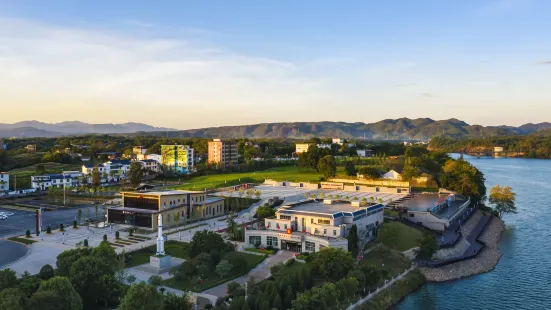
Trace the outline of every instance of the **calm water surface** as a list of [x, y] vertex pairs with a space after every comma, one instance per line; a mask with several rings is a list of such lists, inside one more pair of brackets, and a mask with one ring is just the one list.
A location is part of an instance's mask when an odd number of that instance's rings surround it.
[[424, 309], [551, 309], [551, 160], [521, 159], [500, 159], [464, 157], [484, 173], [488, 190], [496, 184], [512, 186], [517, 195], [517, 206], [518, 214], [505, 215], [506, 230], [502, 236], [499, 247], [503, 255], [499, 263], [493, 271], [483, 274], [441, 284], [428, 284], [409, 296], [396, 307], [401, 310]]

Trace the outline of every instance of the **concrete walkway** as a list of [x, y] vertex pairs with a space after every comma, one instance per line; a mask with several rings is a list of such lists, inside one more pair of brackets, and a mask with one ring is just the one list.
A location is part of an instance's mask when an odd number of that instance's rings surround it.
[[411, 267], [401, 274], [386, 283], [380, 288], [378, 288], [354, 304], [349, 306], [347, 309], [348, 310], [354, 309], [378, 295], [380, 292], [393, 285], [395, 282], [400, 280], [417, 267], [416, 265], [412, 265]]
[[49, 264], [55, 268], [57, 256], [61, 253], [66, 250], [72, 249], [73, 247], [66, 245], [54, 243], [42, 243], [38, 242], [30, 245], [30, 253], [24, 257], [16, 261], [6, 265], [2, 268], [9, 268], [13, 270], [20, 276], [27, 270], [30, 274], [37, 274], [44, 265]]

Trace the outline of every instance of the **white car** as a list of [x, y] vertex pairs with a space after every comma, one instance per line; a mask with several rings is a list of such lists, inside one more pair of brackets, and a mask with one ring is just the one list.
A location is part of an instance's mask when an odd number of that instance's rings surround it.
[[0, 215], [0, 220], [4, 220], [8, 218], [8, 217], [4, 215]]

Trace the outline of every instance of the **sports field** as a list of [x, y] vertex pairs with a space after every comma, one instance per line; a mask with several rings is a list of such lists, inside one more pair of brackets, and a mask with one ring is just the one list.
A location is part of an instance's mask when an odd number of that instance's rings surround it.
[[[290, 166], [285, 167], [278, 167], [256, 172], [237, 173], [219, 174], [195, 177], [184, 184], [173, 186], [169, 189], [203, 190], [235, 185], [246, 183], [262, 183], [266, 179], [270, 179], [282, 181], [319, 182], [321, 174], [312, 169]], [[337, 167], [337, 174], [343, 174], [343, 167]]]

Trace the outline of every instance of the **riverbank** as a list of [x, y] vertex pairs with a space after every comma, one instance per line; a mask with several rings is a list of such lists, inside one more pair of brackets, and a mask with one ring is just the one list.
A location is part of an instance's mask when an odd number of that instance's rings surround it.
[[459, 279], [465, 277], [482, 273], [488, 272], [494, 269], [502, 255], [498, 247], [498, 244], [505, 227], [504, 222], [500, 219], [494, 216], [482, 234], [478, 239], [486, 244], [486, 246], [477, 257], [467, 260], [444, 266], [437, 268], [427, 268], [423, 267], [419, 269], [429, 282], [441, 282]]

